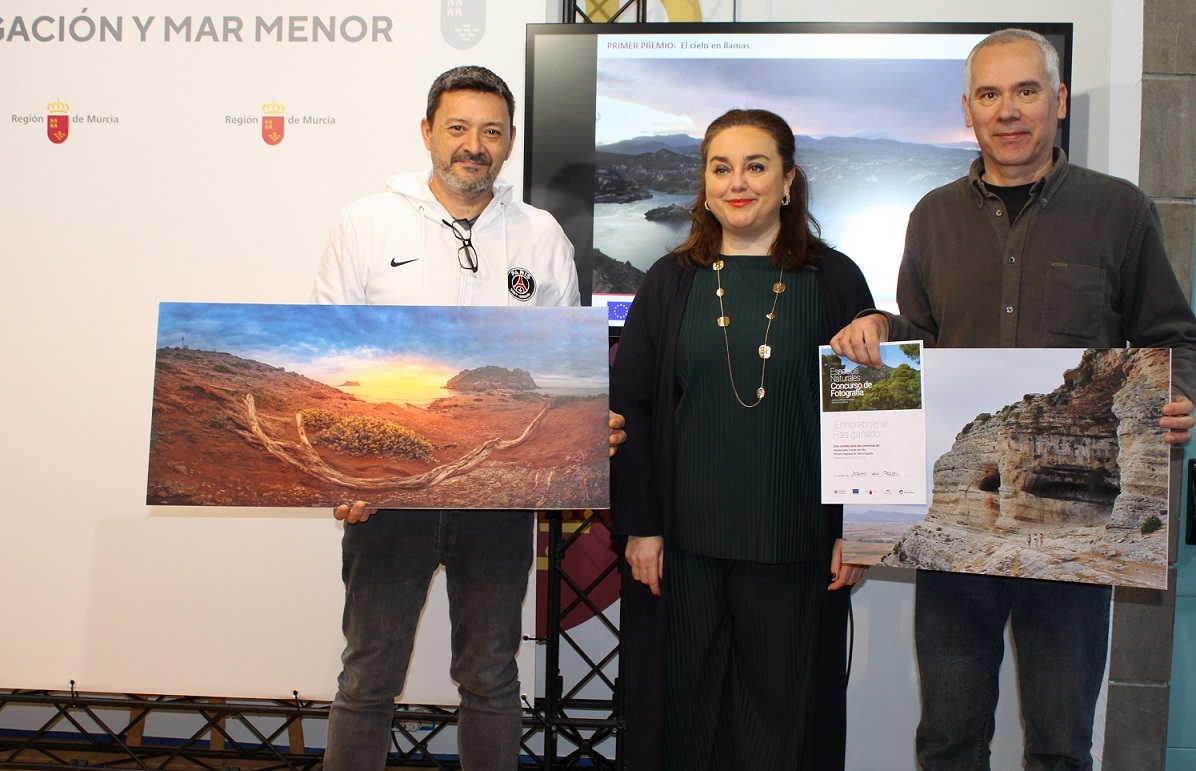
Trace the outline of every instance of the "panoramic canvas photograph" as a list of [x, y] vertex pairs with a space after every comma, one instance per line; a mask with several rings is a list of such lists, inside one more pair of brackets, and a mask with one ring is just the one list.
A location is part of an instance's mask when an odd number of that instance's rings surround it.
[[609, 503], [607, 323], [601, 308], [432, 307], [161, 303], [159, 313], [146, 502], [152, 506], [326, 507], [359, 500], [390, 508], [544, 509], [605, 508]]
[[827, 241], [857, 262], [867, 276], [880, 308], [895, 309], [894, 289], [909, 212], [924, 194], [965, 174], [978, 149], [961, 109], [963, 59], [906, 59], [854, 58], [845, 50], [839, 58], [598, 58], [597, 69], [594, 246], [597, 253], [592, 288], [597, 294], [633, 295], [649, 266], [685, 237], [701, 171], [699, 147], [710, 121], [732, 108], [765, 108], [782, 116], [795, 132], [798, 163], [810, 178], [810, 207]]
[[851, 563], [1165, 589], [1167, 584], [1169, 450], [1157, 422], [1170, 393], [1170, 355], [1166, 349], [924, 349], [929, 506], [889, 505], [844, 507], [844, 560]]

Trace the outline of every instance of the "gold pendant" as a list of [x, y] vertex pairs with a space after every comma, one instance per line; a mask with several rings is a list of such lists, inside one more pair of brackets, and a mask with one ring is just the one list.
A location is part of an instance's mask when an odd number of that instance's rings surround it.
[[758, 353], [761, 359], [769, 359], [771, 355], [771, 346], [765, 344], [759, 345]]
[[763, 387], [759, 387], [756, 392], [758, 399], [763, 399], [765, 395], [765, 390]]
[[776, 282], [773, 286], [774, 293], [779, 294], [783, 293], [786, 289], [786, 285], [781, 282]]
[[713, 270], [717, 271], [721, 271], [724, 266], [724, 261], [720, 259], [715, 261], [712, 265]]
[[724, 290], [720, 287], [716, 289], [716, 294], [719, 298], [724, 296]]
[[718, 326], [722, 327], [726, 327], [730, 325], [730, 320], [729, 316], [724, 315], [718, 317], [717, 322]]

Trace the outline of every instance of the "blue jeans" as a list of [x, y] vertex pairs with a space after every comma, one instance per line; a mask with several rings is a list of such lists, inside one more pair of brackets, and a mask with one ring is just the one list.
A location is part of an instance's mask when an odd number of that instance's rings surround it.
[[1106, 663], [1111, 593], [1108, 586], [925, 571], [918, 571], [916, 589], [915, 636], [921, 683], [922, 711], [916, 737], [917, 758], [923, 771], [968, 771], [988, 768], [1006, 620], [1012, 620], [1025, 734], [1024, 767], [1030, 771], [1092, 768], [1091, 753], [1093, 718]]
[[533, 556], [533, 514], [527, 511], [381, 511], [364, 523], [346, 525], [342, 543], [343, 577], [346, 589], [343, 629], [347, 641], [338, 690], [329, 714], [325, 771], [383, 770], [390, 746], [395, 697], [403, 690], [417, 626], [433, 573], [441, 563], [445, 566], [451, 627], [451, 676], [459, 685], [458, 750], [465, 771], [514, 771], [518, 764], [522, 714], [516, 657], [521, 639], [521, 609]]

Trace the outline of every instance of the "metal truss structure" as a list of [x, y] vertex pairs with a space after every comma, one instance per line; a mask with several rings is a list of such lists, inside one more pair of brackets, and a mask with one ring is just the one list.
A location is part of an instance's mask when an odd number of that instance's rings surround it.
[[[321, 767], [322, 751], [304, 746], [304, 723], [327, 720], [329, 702], [301, 700], [235, 700], [120, 694], [83, 694], [70, 691], [0, 691], [0, 714], [24, 710], [38, 716], [39, 728], [0, 735], [0, 769], [114, 768], [119, 769], [235, 769], [237, 761], [253, 763], [255, 768], [305, 771]], [[546, 672], [543, 695], [524, 708], [521, 770], [618, 769], [618, 738], [621, 726], [617, 680], [607, 675], [618, 656], [618, 624], [591, 598], [596, 588], [617, 570], [617, 559], [612, 551], [609, 564], [596, 572], [589, 563], [583, 579], [569, 553], [588, 530], [611, 531], [608, 511], [576, 512], [581, 518], [565, 525], [562, 511], [544, 514], [548, 531], [548, 605], [545, 644]], [[418, 705], [397, 705], [393, 725], [389, 766], [458, 769], [456, 759], [437, 755], [429, 745], [458, 719], [455, 709]], [[597, 649], [562, 629], [562, 618], [584, 609], [607, 631], [612, 642]], [[185, 738], [152, 738], [147, 722], [169, 716], [184, 722], [191, 733]], [[563, 655], [573, 665], [570, 677], [560, 673]], [[102, 753], [102, 760], [77, 760], [84, 753]]]
[[566, 23], [597, 23], [631, 21], [638, 22], [647, 22], [647, 0], [587, 0], [562, 0], [562, 20]]

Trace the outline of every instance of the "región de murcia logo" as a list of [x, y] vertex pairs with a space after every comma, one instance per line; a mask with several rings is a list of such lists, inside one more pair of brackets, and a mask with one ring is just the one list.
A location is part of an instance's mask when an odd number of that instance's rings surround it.
[[269, 145], [277, 145], [284, 139], [285, 119], [285, 106], [274, 101], [262, 106], [263, 115], [261, 133], [263, 140]]
[[70, 116], [69, 111], [69, 104], [57, 100], [48, 105], [47, 128], [47, 135], [50, 141], [55, 144], [61, 144], [66, 141], [69, 135]]

